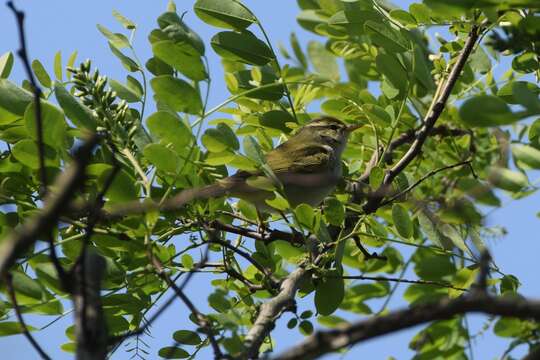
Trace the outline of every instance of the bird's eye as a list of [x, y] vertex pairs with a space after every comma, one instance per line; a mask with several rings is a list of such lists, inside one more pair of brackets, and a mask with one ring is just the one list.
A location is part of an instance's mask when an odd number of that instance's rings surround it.
[[340, 129], [340, 126], [339, 126], [335, 124], [331, 124], [330, 126], [329, 124], [329, 128], [332, 130], [336, 131]]

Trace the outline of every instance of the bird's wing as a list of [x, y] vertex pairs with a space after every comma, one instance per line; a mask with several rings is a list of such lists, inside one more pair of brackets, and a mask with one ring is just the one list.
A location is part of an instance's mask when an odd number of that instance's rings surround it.
[[334, 160], [333, 157], [334, 155], [332, 149], [319, 143], [305, 143], [302, 147], [292, 146], [286, 142], [268, 153], [266, 157], [267, 163], [276, 175], [279, 177], [280, 173], [317, 173], [324, 172], [330, 169]]

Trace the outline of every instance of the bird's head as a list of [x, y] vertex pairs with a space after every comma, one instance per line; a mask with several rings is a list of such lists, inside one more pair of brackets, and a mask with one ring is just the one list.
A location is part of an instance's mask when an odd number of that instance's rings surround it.
[[303, 127], [301, 131], [310, 133], [319, 139], [323, 144], [328, 145], [335, 149], [341, 153], [345, 146], [351, 132], [361, 127], [363, 124], [347, 124], [335, 118], [326, 116], [312, 120]]

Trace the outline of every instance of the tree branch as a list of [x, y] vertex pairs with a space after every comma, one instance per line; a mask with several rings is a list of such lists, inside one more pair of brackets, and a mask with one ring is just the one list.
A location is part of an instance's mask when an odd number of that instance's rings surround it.
[[262, 265], [249, 254], [225, 241], [216, 238], [212, 238], [207, 242], [217, 244], [230, 250], [239, 255], [245, 259], [249, 262], [263, 274], [271, 283], [272, 287], [277, 287], [278, 281], [274, 277], [269, 270]]
[[276, 360], [299, 360], [314, 359], [326, 354], [363, 341], [432, 321], [449, 319], [454, 316], [473, 312], [499, 316], [515, 317], [525, 320], [533, 319], [540, 322], [540, 301], [514, 297], [493, 297], [481, 292], [472, 292], [464, 296], [454, 299], [444, 299], [438, 302], [416, 305], [410, 308], [396, 311], [386, 315], [371, 318], [357, 322], [343, 328], [326, 331], [319, 331], [309, 337], [301, 343], [291, 348], [273, 359]]
[[259, 349], [265, 338], [275, 325], [275, 322], [284, 309], [286, 309], [295, 303], [295, 296], [298, 289], [307, 272], [305, 268], [298, 268], [290, 274], [282, 283], [278, 295], [262, 305], [256, 320], [246, 336], [244, 341], [247, 349], [246, 352], [248, 358], [258, 358]]
[[408, 193], [424, 181], [440, 172], [454, 168], [459, 167], [466, 165], [470, 165], [472, 160], [465, 160], [467, 161], [462, 161], [454, 164], [442, 167], [431, 171], [409, 186], [405, 189], [394, 195], [389, 199], [385, 201], [381, 202], [380, 207], [388, 204]]
[[423, 125], [418, 132], [414, 141], [409, 149], [397, 163], [390, 169], [387, 172], [380, 187], [374, 192], [375, 196], [370, 197], [364, 206], [364, 210], [367, 214], [372, 213], [379, 208], [388, 188], [398, 174], [402, 172], [420, 153], [423, 145], [443, 111], [447, 101], [480, 35], [479, 28], [477, 25], [473, 25], [463, 48], [442, 89], [440, 96], [434, 97], [434, 101], [423, 122]]
[[11, 9], [15, 16], [17, 21], [19, 35], [20, 47], [17, 53], [21, 60], [25, 69], [26, 75], [32, 86], [34, 96], [35, 112], [36, 129], [38, 153], [39, 165], [39, 176], [41, 184], [40, 194], [45, 194], [47, 186], [47, 177], [45, 165], [45, 147], [43, 137], [43, 123], [40, 98], [42, 93], [41, 89], [37, 83], [31, 68], [30, 62], [27, 49], [24, 27], [24, 23], [25, 13], [17, 9], [12, 1], [8, 1], [7, 6]]
[[[84, 259], [76, 264], [74, 271], [74, 287], [73, 300], [75, 311], [75, 329], [77, 348], [77, 360], [96, 360], [105, 359], [107, 352], [107, 345], [108, 335], [104, 316], [101, 303], [101, 283], [106, 265], [104, 258], [95, 252], [88, 250], [83, 253]], [[85, 263], [84, 269], [81, 265]]]
[[41, 234], [48, 234], [56, 224], [60, 216], [72, 199], [76, 190], [83, 184], [85, 176], [84, 172], [92, 151], [98, 140], [97, 134], [92, 134], [88, 140], [76, 151], [75, 158], [73, 162], [56, 180], [53, 188], [59, 191], [55, 194], [51, 192], [44, 201], [44, 207], [38, 214], [20, 227], [14, 230], [7, 238], [3, 240], [0, 249], [0, 277], [3, 278], [9, 269], [15, 262], [18, 256], [35, 243]]
[[336, 277], [344, 279], [370, 280], [375, 281], [384, 281], [400, 283], [405, 283], [425, 285], [430, 285], [444, 288], [448, 288], [452, 289], [466, 292], [468, 289], [457, 287], [449, 283], [443, 282], [423, 280], [410, 280], [406, 279], [389, 277], [381, 276], [376, 276], [354, 275], [346, 275], [344, 276], [330, 276], [332, 277]]
[[13, 287], [12, 278], [11, 274], [5, 274], [4, 278], [6, 285], [8, 294], [13, 307], [17, 318], [22, 329], [24, 335], [34, 348], [38, 352], [42, 359], [50, 360], [51, 359], [45, 352], [33, 337], [30, 332], [22, 316], [16, 297], [15, 291]]
[[166, 273], [161, 263], [157, 257], [151, 255], [152, 259], [151, 258], [152, 264], [158, 274], [174, 291], [176, 295], [188, 308], [194, 317], [196, 322], [207, 336], [213, 349], [215, 360], [224, 358], [220, 348], [214, 336], [211, 321], [198, 310], [190, 299], [185, 294], [182, 289], [175, 284]]

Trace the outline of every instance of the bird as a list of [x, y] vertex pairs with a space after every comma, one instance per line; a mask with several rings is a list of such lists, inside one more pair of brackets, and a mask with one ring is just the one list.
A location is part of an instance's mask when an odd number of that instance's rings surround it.
[[[277, 212], [266, 201], [274, 198], [274, 193], [265, 186], [255, 186], [250, 180], [259, 179], [271, 186], [280, 185], [284, 195], [292, 209], [303, 203], [313, 206], [319, 205], [328, 195], [332, 193], [342, 176], [342, 167], [341, 156], [345, 148], [351, 132], [361, 127], [363, 124], [347, 124], [342, 121], [330, 116], [324, 116], [308, 122], [286, 141], [267, 153], [265, 159], [268, 166], [275, 176], [267, 176], [264, 171], [253, 172], [241, 170], [231, 176], [218, 180], [213, 184], [197, 188], [185, 189], [171, 199], [165, 207], [178, 208], [197, 199], [219, 198], [224, 196], [243, 199], [253, 204], [258, 212], [265, 213]], [[280, 183], [275, 185], [276, 179]]]

